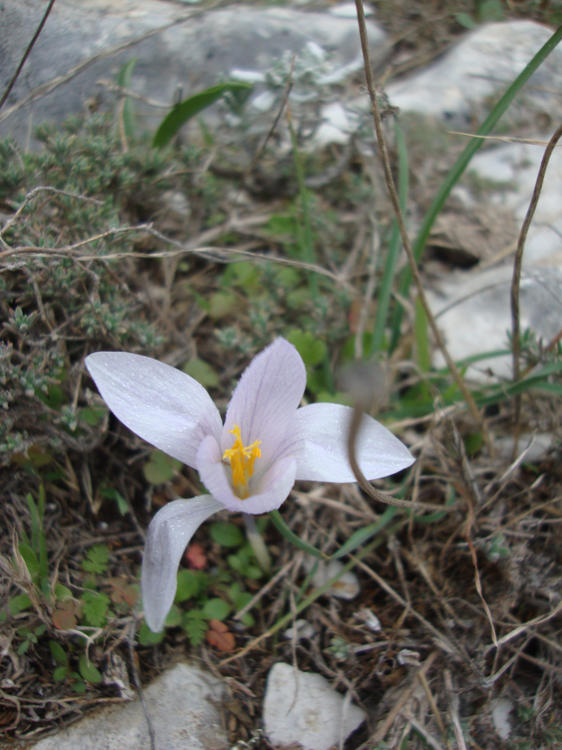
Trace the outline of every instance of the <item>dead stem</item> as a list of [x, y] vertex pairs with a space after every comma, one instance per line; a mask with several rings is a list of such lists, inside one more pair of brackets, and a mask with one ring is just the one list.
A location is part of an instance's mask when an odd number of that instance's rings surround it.
[[368, 89], [371, 101], [375, 129], [387, 186], [399, 228], [402, 241], [421, 303], [434, 336], [436, 344], [441, 351], [446, 361], [451, 374], [461, 393], [475, 421], [482, 433], [490, 450], [492, 446], [483, 418], [471, 394], [457, 368], [445, 345], [444, 340], [426, 298], [422, 280], [416, 262], [406, 228], [393, 178], [385, 139], [382, 127], [382, 121], [376, 94], [369, 54], [369, 46], [363, 4], [362, 0], [355, 0], [357, 10], [360, 36]]
[[[529, 207], [519, 235], [514, 261], [511, 291], [512, 352], [513, 370], [513, 376], [514, 382], [518, 382], [521, 374], [520, 367], [520, 308], [519, 295], [523, 253], [528, 231], [536, 209], [545, 178], [547, 167], [554, 149], [562, 135], [562, 125], [560, 125], [551, 138], [543, 156]], [[517, 452], [521, 406], [521, 394], [516, 394], [514, 398], [514, 442], [513, 457]]]

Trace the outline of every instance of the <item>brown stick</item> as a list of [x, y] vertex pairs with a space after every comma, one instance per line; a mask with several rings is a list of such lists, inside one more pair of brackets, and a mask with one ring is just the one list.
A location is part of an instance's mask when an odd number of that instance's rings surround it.
[[[551, 138], [545, 150], [540, 167], [531, 201], [518, 239], [514, 262], [513, 276], [511, 290], [512, 349], [513, 365], [513, 378], [516, 383], [521, 378], [520, 361], [520, 314], [519, 295], [523, 253], [528, 231], [536, 209], [544, 181], [548, 164], [554, 149], [562, 135], [562, 125], [560, 125]], [[521, 394], [516, 394], [514, 404], [514, 418], [516, 437], [518, 432], [521, 406]], [[517, 439], [513, 450], [517, 452]]]
[[55, 0], [50, 0], [49, 4], [37, 29], [22, 57], [20, 62], [1, 99], [0, 100], [0, 110], [8, 97], [15, 84], [24, 65], [43, 28], [55, 2]]
[[383, 131], [379, 106], [377, 101], [372, 69], [370, 63], [368, 39], [362, 0], [355, 0], [357, 10], [362, 52], [364, 60], [367, 84], [372, 106], [373, 119], [388, 191], [397, 221], [403, 245], [406, 252], [413, 279], [421, 302], [438, 347], [441, 351], [453, 378], [459, 389], [474, 419], [481, 430], [488, 444], [489, 440], [482, 416], [469, 390], [463, 380], [445, 345], [442, 335], [427, 301], [422, 281], [407, 232], [391, 170], [390, 162]]

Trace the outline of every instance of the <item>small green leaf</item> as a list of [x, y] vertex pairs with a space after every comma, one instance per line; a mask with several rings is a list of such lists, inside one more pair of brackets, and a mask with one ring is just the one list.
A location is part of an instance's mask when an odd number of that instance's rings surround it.
[[87, 659], [86, 654], [81, 654], [79, 661], [79, 670], [82, 677], [85, 681], [95, 684], [100, 684], [102, 681], [102, 676], [99, 670]]
[[215, 293], [210, 296], [208, 314], [214, 320], [218, 320], [227, 316], [237, 310], [240, 305], [240, 301], [237, 295], [230, 292], [221, 291]]
[[111, 554], [109, 548], [105, 545], [96, 545], [87, 552], [86, 559], [82, 561], [82, 567], [84, 571], [100, 575], [106, 572], [109, 559]]
[[55, 598], [58, 602], [66, 599], [71, 599], [73, 595], [71, 591], [65, 586], [57, 582], [54, 589]]
[[106, 486], [102, 486], [99, 490], [100, 494], [104, 497], [115, 501], [117, 505], [118, 510], [121, 516], [124, 516], [128, 514], [130, 509], [126, 500], [115, 488]]
[[202, 642], [208, 629], [208, 624], [200, 610], [191, 610], [188, 612], [184, 613], [182, 620], [182, 627], [186, 633], [192, 646], [195, 647]]
[[154, 645], [160, 643], [164, 639], [165, 633], [163, 632], [157, 633], [153, 633], [145, 622], [143, 622], [139, 630], [138, 639], [140, 645], [145, 646]]
[[56, 682], [60, 682], [64, 680], [67, 676], [69, 674], [69, 670], [68, 666], [63, 665], [56, 667], [53, 673], [53, 680]]
[[75, 672], [71, 672], [70, 677], [71, 686], [74, 691], [79, 694], [82, 694], [86, 692], [86, 686], [82, 678], [79, 674]]
[[212, 367], [206, 362], [198, 358], [194, 358], [183, 366], [182, 370], [206, 388], [215, 387], [219, 385], [219, 377]]
[[210, 536], [215, 542], [224, 547], [233, 548], [241, 546], [245, 541], [244, 534], [238, 526], [231, 522], [215, 522], [209, 528]]
[[85, 591], [80, 599], [84, 602], [83, 611], [83, 615], [89, 625], [93, 627], [103, 627], [106, 621], [106, 617], [110, 601], [109, 597], [103, 593], [97, 593], [93, 591]]
[[176, 605], [172, 605], [172, 606], [165, 620], [165, 627], [176, 627], [180, 625], [181, 621], [181, 612]]
[[203, 607], [203, 615], [206, 619], [210, 620], [214, 619], [222, 621], [224, 619], [228, 616], [232, 609], [231, 605], [227, 602], [220, 598], [212, 598], [205, 603]]
[[66, 653], [60, 644], [53, 640], [49, 640], [49, 647], [52, 655], [55, 660], [59, 665], [66, 666], [68, 665], [68, 657]]
[[30, 646], [31, 642], [29, 639], [23, 641], [20, 645], [17, 650], [17, 655], [21, 655], [27, 652]]
[[101, 420], [107, 412], [107, 410], [105, 407], [97, 406], [95, 407], [86, 407], [80, 410], [79, 415], [80, 419], [90, 426], [97, 426]]
[[476, 20], [466, 13], [462, 12], [460, 13], [454, 14], [454, 17], [457, 22], [458, 23], [465, 28], [471, 30], [478, 26]]
[[30, 599], [27, 594], [21, 594], [14, 597], [10, 600], [8, 605], [10, 610], [11, 615], [14, 616], [27, 609], [31, 608], [32, 604]]
[[323, 362], [327, 355], [328, 351], [325, 342], [317, 338], [309, 331], [305, 332], [299, 329], [295, 329], [287, 334], [287, 340], [294, 345], [302, 358], [305, 365], [313, 367], [318, 365]]
[[182, 465], [180, 461], [171, 457], [159, 450], [153, 450], [149, 460], [144, 466], [144, 473], [146, 480], [152, 484], [162, 484], [172, 479], [176, 471], [180, 469]]
[[174, 107], [161, 123], [153, 139], [153, 147], [161, 147], [167, 145], [185, 123], [191, 118], [218, 100], [226, 93], [251, 89], [252, 85], [244, 82], [226, 82], [207, 89], [185, 100]]
[[188, 569], [179, 569], [177, 577], [177, 588], [174, 602], [180, 603], [198, 595], [206, 585], [207, 578], [205, 574], [199, 571]]

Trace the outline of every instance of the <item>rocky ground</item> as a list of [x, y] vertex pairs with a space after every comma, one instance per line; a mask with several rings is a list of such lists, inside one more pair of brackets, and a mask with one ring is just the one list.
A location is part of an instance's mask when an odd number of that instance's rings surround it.
[[[429, 235], [420, 265], [431, 309], [478, 406], [480, 420], [470, 414], [435, 343], [412, 287], [403, 287], [406, 259], [399, 255], [394, 279], [384, 274], [398, 241], [370, 117], [353, 6], [321, 3], [260, 7], [143, 0], [58, 0], [0, 113], [0, 337], [2, 536], [0, 543], [0, 728], [6, 748], [39, 739], [35, 747], [114, 748], [264, 748], [299, 744], [307, 748], [554, 748], [560, 746], [560, 514], [559, 466], [562, 281], [559, 151], [553, 152], [523, 256], [520, 294], [521, 360], [516, 379], [510, 341], [513, 258], [546, 145], [560, 122], [560, 51], [556, 48], [526, 85], [455, 184]], [[417, 459], [412, 469], [375, 485], [401, 498], [443, 507], [431, 513], [385, 507], [355, 486], [298, 482], [280, 512], [296, 537], [333, 556], [350, 539], [360, 539], [352, 554], [318, 566], [265, 516], [257, 522], [274, 564], [269, 572], [260, 567], [236, 514], [215, 516], [198, 530], [181, 563], [176, 600], [163, 634], [153, 635], [144, 621], [137, 582], [146, 529], [154, 512], [176, 498], [202, 494], [198, 474], [135, 437], [107, 411], [83, 365], [85, 355], [102, 349], [144, 353], [181, 369], [205, 385], [221, 411], [250, 358], [280, 334], [295, 344], [307, 367], [306, 403], [350, 400], [337, 372], [360, 359], [376, 364], [372, 413], [401, 438]], [[368, 7], [368, 35], [392, 165], [403, 195], [409, 234], [415, 239], [436, 194], [469, 140], [507, 87], [553, 33], [560, 9], [555, 3], [401, 1]], [[191, 123], [165, 148], [152, 148], [151, 136], [171, 105], [222, 79], [250, 82], [244, 95], [229, 94]], [[1, 96], [46, 8], [35, 0], [5, 1], [0, 12]], [[386, 289], [390, 307], [381, 320]]]

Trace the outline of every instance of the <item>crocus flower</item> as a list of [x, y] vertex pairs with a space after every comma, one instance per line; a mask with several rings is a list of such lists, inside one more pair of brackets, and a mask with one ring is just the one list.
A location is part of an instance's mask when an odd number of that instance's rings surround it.
[[[175, 595], [177, 570], [184, 551], [195, 531], [209, 516], [225, 508], [247, 514], [262, 514], [278, 508], [288, 496], [296, 480], [343, 483], [356, 481], [349, 463], [346, 443], [351, 409], [341, 405], [318, 403], [299, 408], [306, 384], [306, 368], [296, 349], [284, 339], [280, 338], [255, 357], [243, 374], [227, 409], [224, 426], [218, 410], [206, 391], [196, 380], [176, 369], [153, 359], [134, 354], [101, 352], [86, 357], [86, 365], [106, 403], [119, 420], [139, 436], [169, 455], [196, 469], [210, 494], [169, 503], [156, 514], [149, 525], [142, 564], [142, 593], [146, 621], [153, 632], [161, 631]], [[385, 428], [369, 416], [364, 416], [357, 446], [358, 462], [366, 478], [372, 480], [393, 474], [409, 466], [414, 460], [408, 449]]]

